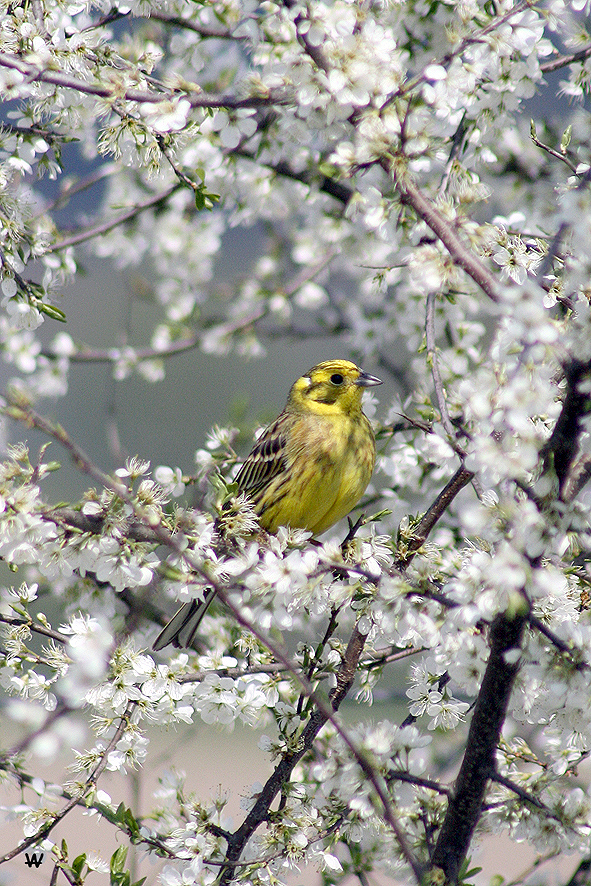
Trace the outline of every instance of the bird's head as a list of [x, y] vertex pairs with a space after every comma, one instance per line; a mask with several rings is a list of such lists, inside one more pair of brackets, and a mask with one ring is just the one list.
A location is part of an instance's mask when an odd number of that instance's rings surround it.
[[330, 360], [318, 364], [295, 382], [290, 391], [287, 407], [288, 411], [301, 411], [322, 414], [353, 413], [361, 410], [361, 403], [364, 388], [382, 384], [381, 380], [365, 372], [348, 360]]

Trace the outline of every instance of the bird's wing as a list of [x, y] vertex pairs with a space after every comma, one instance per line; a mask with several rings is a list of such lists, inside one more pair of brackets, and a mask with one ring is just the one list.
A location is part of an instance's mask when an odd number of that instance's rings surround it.
[[286, 413], [282, 413], [275, 422], [266, 429], [258, 440], [242, 466], [236, 478], [236, 482], [240, 492], [245, 492], [251, 495], [255, 494], [275, 477], [284, 471], [286, 467], [286, 443], [287, 439], [286, 426], [290, 417]]

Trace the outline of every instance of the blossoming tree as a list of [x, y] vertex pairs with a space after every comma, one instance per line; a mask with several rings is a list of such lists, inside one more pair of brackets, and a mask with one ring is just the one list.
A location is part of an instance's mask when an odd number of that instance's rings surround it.
[[[1, 400], [5, 419], [23, 435], [32, 427], [64, 447], [90, 486], [82, 501], [56, 505], [44, 492], [44, 478], [58, 466], [21, 444], [11, 448], [0, 470], [0, 556], [18, 576], [1, 594], [1, 682], [9, 716], [25, 717], [26, 737], [0, 752], [6, 806], [23, 819], [23, 839], [2, 849], [1, 863], [52, 847], [53, 882], [80, 883], [101, 864], [85, 853], [72, 860], [57, 839], [60, 821], [90, 808], [127, 842], [163, 858], [161, 883], [283, 883], [293, 865], [317, 861], [327, 884], [352, 873], [362, 885], [373, 870], [407, 883], [463, 881], [475, 836], [502, 829], [534, 848], [538, 879], [548, 858], [571, 851], [573, 877], [589, 864], [591, 789], [583, 765], [591, 750], [591, 654], [588, 406], [591, 377], [591, 119], [582, 104], [591, 79], [591, 43], [583, 0], [352, 1], [348, 0], [129, 0], [121, 5], [81, 0], [32, 0], [4, 4], [0, 25], [0, 85], [5, 103], [0, 138], [1, 350], [16, 375]], [[393, 397], [377, 413], [378, 462], [374, 482], [354, 521], [314, 545], [302, 531], [257, 536], [248, 504], [235, 497], [233, 431], [217, 431], [185, 470], [130, 460], [112, 475], [84, 454], [74, 432], [45, 418], [48, 397], [67, 396], [68, 379], [86, 359], [109, 362], [117, 379], [137, 371], [157, 383], [171, 355], [187, 350], [261, 356], [270, 330], [277, 336], [327, 336], [342, 342], [339, 355], [379, 368]], [[100, 789], [102, 772], [140, 766], [149, 751], [144, 729], [199, 720], [265, 726], [272, 775], [249, 797], [242, 820], [228, 827], [222, 806], [205, 797], [182, 800], [181, 784], [168, 781], [168, 806], [146, 819]], [[121, 266], [148, 262], [159, 320], [142, 347], [95, 350], [72, 339], [57, 295], [88, 250]], [[258, 224], [267, 229], [260, 256], [223, 302], [217, 299], [211, 271], [225, 230]], [[176, 601], [199, 597], [212, 586], [219, 596], [194, 650], [151, 653], [151, 642]], [[374, 687], [387, 689], [395, 661], [409, 704], [399, 722], [344, 726], [338, 709], [348, 696], [369, 707]], [[88, 734], [59, 790], [39, 783], [35, 770], [39, 737], [52, 738], [58, 755], [64, 723], [86, 721]], [[75, 229], [61, 229], [55, 212], [100, 179], [105, 193], [93, 216]], [[75, 139], [94, 163], [88, 177], [73, 179], [61, 149]], [[52, 625], [34, 600], [42, 592], [65, 600], [64, 624]], [[111, 859], [111, 883], [131, 883], [123, 846]], [[551, 122], [555, 90], [573, 99], [563, 126]], [[51, 202], [38, 189], [44, 175], [58, 180]], [[49, 347], [38, 338], [40, 324], [54, 329]]]

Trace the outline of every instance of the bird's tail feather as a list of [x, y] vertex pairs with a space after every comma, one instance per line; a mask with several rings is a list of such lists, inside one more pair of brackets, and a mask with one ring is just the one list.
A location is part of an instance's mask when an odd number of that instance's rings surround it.
[[203, 601], [193, 600], [182, 605], [162, 630], [154, 642], [152, 649], [157, 651], [171, 644], [177, 648], [185, 648], [190, 647], [203, 617], [216, 594], [215, 590], [209, 589], [205, 594]]

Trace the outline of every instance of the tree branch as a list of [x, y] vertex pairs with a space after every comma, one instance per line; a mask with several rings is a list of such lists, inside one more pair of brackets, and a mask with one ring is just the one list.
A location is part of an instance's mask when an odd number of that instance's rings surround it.
[[393, 770], [388, 773], [388, 780], [396, 780], [417, 786], [426, 788], [435, 792], [449, 797], [452, 794], [450, 789], [433, 780], [414, 775], [403, 770]]
[[566, 387], [560, 414], [549, 439], [541, 450], [544, 471], [553, 469], [558, 480], [560, 498], [562, 498], [568, 485], [572, 466], [579, 448], [579, 439], [582, 428], [582, 420], [589, 410], [590, 396], [586, 390], [580, 391], [581, 383], [586, 380], [591, 372], [591, 362], [572, 358], [564, 367]]
[[113, 750], [124, 733], [134, 702], [130, 702], [120, 719], [115, 733], [102, 753], [98, 762], [88, 777], [81, 791], [74, 796], [59, 812], [52, 814], [50, 820], [31, 836], [26, 838], [13, 849], [0, 858], [0, 864], [13, 859], [31, 846], [35, 845], [47, 837], [53, 829], [73, 808], [79, 804], [90, 788], [97, 784], [98, 779], [106, 767], [109, 753]]
[[0, 622], [12, 626], [25, 626], [31, 631], [47, 637], [61, 643], [66, 643], [69, 637], [59, 632], [46, 627], [40, 623], [14, 616], [0, 615]]
[[230, 29], [215, 28], [210, 26], [206, 26], [193, 21], [190, 19], [179, 16], [165, 14], [152, 9], [149, 14], [149, 19], [158, 21], [164, 24], [178, 27], [182, 29], [189, 30], [197, 34], [205, 39], [212, 39], [231, 40], [239, 42], [245, 42], [249, 39], [245, 36], [240, 36], [234, 35]]
[[544, 73], [550, 73], [572, 64], [586, 61], [591, 55], [591, 46], [584, 47], [585, 48], [573, 53], [566, 55], [561, 55], [551, 61], [545, 62], [540, 65], [540, 70]]
[[445, 393], [441, 377], [436, 346], [435, 327], [435, 292], [430, 292], [427, 298], [425, 328], [427, 352], [431, 366], [431, 370], [436, 398], [440, 413], [443, 426], [451, 442], [455, 446], [456, 432], [450, 418], [445, 397]]
[[509, 790], [518, 796], [522, 800], [538, 809], [548, 817], [560, 822], [561, 818], [542, 802], [522, 788], [512, 780], [496, 771], [492, 774], [491, 779]]
[[415, 212], [439, 238], [446, 248], [457, 265], [462, 268], [492, 301], [496, 303], [499, 299], [496, 280], [494, 276], [468, 247], [461, 240], [451, 225], [438, 211], [433, 204], [422, 193], [407, 174], [402, 175], [396, 174], [392, 165], [382, 162], [383, 166], [393, 177], [402, 202], [412, 207]]
[[142, 212], [148, 209], [153, 208], [164, 202], [182, 186], [179, 181], [164, 191], [140, 203], [136, 204], [116, 217], [89, 228], [74, 233], [48, 246], [45, 254], [55, 252], [83, 242], [106, 233], [134, 218]]
[[192, 108], [222, 108], [229, 109], [254, 108], [285, 103], [288, 99], [284, 96], [257, 96], [241, 98], [232, 95], [220, 96], [209, 96], [200, 92], [193, 94], [188, 90], [166, 89], [166, 92], [152, 92], [135, 89], [126, 89], [121, 92], [115, 87], [111, 87], [85, 81], [59, 71], [40, 68], [19, 58], [0, 52], [0, 66], [19, 71], [31, 82], [41, 82], [63, 88], [71, 89], [82, 94], [92, 95], [110, 101], [123, 100], [140, 104], [154, 104], [180, 96], [186, 97]]
[[438, 838], [432, 861], [433, 866], [441, 868], [450, 884], [457, 882], [458, 873], [467, 854], [473, 833], [481, 816], [487, 783], [496, 770], [496, 750], [519, 665], [518, 654], [526, 621], [524, 616], [517, 615], [512, 618], [505, 614], [499, 614], [490, 628], [490, 654], [472, 717], [464, 757]]
[[407, 550], [399, 560], [397, 565], [407, 565], [412, 556], [422, 545], [440, 518], [460, 491], [473, 479], [474, 474], [461, 465], [429, 508], [413, 531]]
[[[395, 834], [404, 857], [412, 869], [418, 884], [422, 881], [423, 868], [413, 854], [394, 814], [384, 786], [374, 769], [365, 756], [354, 744], [348, 734], [334, 718], [334, 714], [347, 694], [352, 684], [361, 653], [365, 644], [366, 635], [361, 634], [356, 626], [353, 631], [337, 675], [337, 685], [330, 695], [330, 706], [323, 702], [309, 685], [308, 693], [316, 705], [301, 735], [296, 750], [290, 750], [285, 754], [261, 791], [255, 804], [241, 826], [229, 839], [226, 860], [232, 867], [223, 868], [220, 878], [220, 886], [230, 883], [234, 876], [234, 865], [250, 837], [262, 822], [267, 820], [270, 806], [284, 784], [288, 781], [295, 766], [310, 748], [322, 727], [330, 720], [353, 753], [358, 763], [371, 783], [381, 802], [383, 817]], [[304, 686], [308, 683], [298, 673], [298, 680]]]

